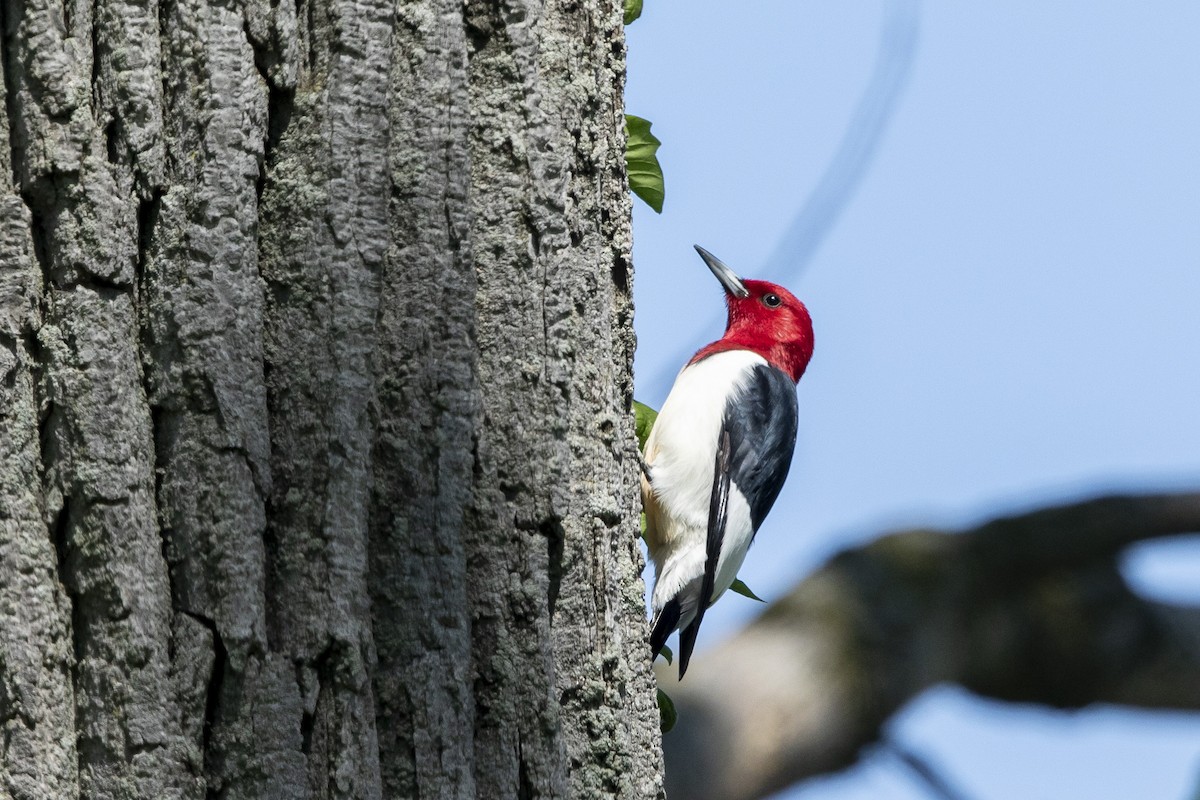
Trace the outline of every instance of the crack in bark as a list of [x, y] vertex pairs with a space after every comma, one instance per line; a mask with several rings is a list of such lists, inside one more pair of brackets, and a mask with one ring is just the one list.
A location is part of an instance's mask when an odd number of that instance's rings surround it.
[[300, 31], [301, 46], [305, 54], [305, 66], [309, 74], [315, 74], [319, 71], [320, 57], [318, 49], [313, 43], [318, 37], [313, 34], [318, 30], [317, 3], [312, 1], [304, 2], [297, 0], [297, 21], [301, 20], [301, 10], [308, 27]]
[[[47, 296], [52, 285], [52, 265], [49, 253], [50, 247], [49, 236], [39, 210], [40, 205], [33, 192], [27, 191], [19, 193], [30, 214], [30, 233], [34, 256], [42, 276], [42, 315], [44, 320], [46, 310], [45, 305]], [[14, 163], [16, 158], [14, 154]]]
[[[144, 276], [155, 229], [158, 219], [165, 190], [163, 187], [154, 187], [149, 199], [144, 199], [139, 202], [137, 217], [137, 242], [138, 250], [134, 268], [134, 284], [138, 298], [143, 295]], [[139, 338], [139, 358], [143, 357], [141, 336]], [[151, 397], [150, 386], [143, 386], [147, 397]]]
[[[190, 616], [196, 616], [184, 608], [177, 581], [175, 562], [172, 553], [174, 531], [164, 513], [162, 501], [167, 464], [166, 454], [169, 448], [166, 442], [167, 436], [164, 415], [169, 412], [160, 405], [149, 404], [151, 438], [155, 454], [154, 487], [155, 507], [163, 562], [166, 568], [168, 587], [174, 609]], [[143, 376], [143, 390], [148, 397], [152, 397], [147, 378]], [[175, 652], [169, 652], [169, 659], [173, 663], [175, 659]], [[139, 349], [141, 349], [144, 336], [139, 338]], [[168, 644], [173, 648], [174, 638]]]
[[[81, 604], [70, 566], [71, 540], [72, 495], [59, 487], [50, 488], [43, 485], [43, 493], [49, 498], [58, 495], [60, 505], [46, 521], [55, 553], [55, 568], [57, 581], [70, 605], [70, 630], [73, 656], [72, 677], [77, 677], [74, 672], [82, 658], [84, 644], [82, 634]], [[59, 432], [63, 417], [59, 405], [51, 400], [46, 402], [45, 410], [39, 417], [39, 434], [41, 471], [44, 485], [46, 477], [61, 461]], [[43, 360], [39, 350], [36, 363], [42, 364]], [[57, 483], [60, 478], [56, 473], [51, 479]]]
[[10, 3], [0, 1], [0, 72], [4, 81], [6, 114], [9, 122], [10, 146], [10, 167], [12, 174], [12, 186], [19, 186], [17, 165], [19, 160], [17, 143], [19, 139], [14, 128], [18, 117], [19, 105], [17, 99], [18, 82], [17, 77], [15, 48], [10, 47], [10, 41], [15, 39], [14, 21], [10, 18]]
[[57, 578], [71, 606], [71, 629], [73, 660], [72, 670], [74, 678], [79, 677], [75, 671], [82, 660], [85, 646], [83, 632], [85, 626], [82, 614], [81, 598], [77, 590], [70, 565], [71, 541], [71, 530], [73, 501], [70, 495], [65, 495], [51, 527], [51, 536], [56, 553]]
[[259, 175], [256, 183], [256, 194], [257, 204], [261, 207], [269, 172], [274, 165], [276, 149], [290, 123], [294, 108], [296, 90], [292, 88], [283, 88], [275, 86], [263, 73], [263, 79], [267, 81], [268, 93], [266, 134]]
[[71, 0], [63, 0], [62, 4], [62, 9], [64, 24], [64, 30], [71, 32], [74, 21], [73, 6]]
[[[164, 141], [164, 151], [163, 170], [165, 176], [170, 176], [172, 161], [172, 149], [167, 143], [171, 136], [167, 122], [171, 104], [171, 85], [167, 65], [171, 52], [171, 41], [168, 35], [170, 28], [170, 14], [175, 5], [174, 0], [158, 0], [157, 5], [157, 35], [159, 40], [160, 66], [159, 72], [160, 86], [160, 95], [164, 120], [162, 134]], [[169, 182], [171, 177], [163, 178]]]
[[[92, 0], [92, 16], [90, 28], [91, 38], [91, 58], [92, 56], [90, 83], [94, 90], [101, 85], [101, 64], [102, 60], [100, 56], [102, 48], [101, 26], [99, 17], [101, 12], [100, 0]], [[70, 4], [70, 0], [64, 1], [64, 17], [66, 17], [66, 9]], [[68, 33], [70, 32], [69, 24], [65, 26]], [[98, 110], [93, 107], [93, 111]]]
[[267, 87], [272, 87], [274, 83], [270, 76], [271, 67], [279, 62], [279, 55], [265, 43], [260, 41], [252, 34], [249, 16], [249, 9], [243, 9], [243, 33], [252, 50], [255, 66]]
[[[10, 355], [12, 367], [0, 374], [3, 388], [8, 391], [12, 391], [16, 385], [18, 366], [18, 351], [21, 341], [19, 337], [11, 334], [0, 332], [0, 347], [7, 351]], [[0, 420], [4, 419], [8, 412], [0, 409]]]
[[[252, 35], [248, 16], [243, 16], [243, 32], [252, 50], [255, 66], [267, 90], [267, 118], [264, 126], [266, 133], [258, 178], [256, 184], [256, 199], [260, 208], [269, 171], [273, 164], [275, 151], [290, 123], [294, 108], [296, 88], [286, 86], [272, 76], [272, 71], [282, 60], [280, 54], [271, 46], [258, 40]], [[300, 5], [297, 1], [297, 14]]]
[[553, 622], [557, 601], [560, 591], [563, 573], [563, 561], [565, 541], [565, 532], [560, 519], [549, 519], [542, 523], [542, 533], [547, 538], [548, 554], [548, 608], [550, 621]]
[[224, 787], [218, 787], [211, 778], [214, 771], [211, 760], [214, 756], [213, 737], [221, 705], [220, 701], [229, 657], [218, 627], [213, 619], [191, 611], [180, 609], [180, 613], [196, 621], [208, 630], [212, 638], [214, 658], [206, 689], [201, 745], [207, 782], [206, 795], [207, 800], [219, 800], [224, 794]]
[[79, 289], [89, 290], [93, 292], [101, 299], [111, 301], [130, 292], [131, 287], [128, 283], [112, 280], [106, 277], [85, 271], [79, 271], [70, 282], [62, 286], [55, 284], [55, 288], [68, 291]]
[[517, 748], [518, 770], [517, 800], [533, 800], [540, 795], [530, 778], [528, 761], [525, 756], [522, 738], [518, 733]]
[[[334, 682], [335, 672], [333, 664], [336, 654], [336, 645], [331, 643], [307, 664], [313, 672], [317, 686], [309, 709], [307, 701], [301, 718], [301, 750], [307, 762], [312, 754], [312, 739], [323, 695]], [[306, 666], [302, 663], [297, 665], [297, 681], [303, 698], [305, 694], [305, 688], [301, 673]]]
[[630, 291], [630, 287], [631, 265], [628, 260], [619, 254], [614, 254], [613, 261], [611, 268], [611, 275], [613, 283], [616, 288], [621, 294], [628, 295]]
[[469, 45], [467, 49], [468, 58], [485, 49], [489, 43], [493, 34], [489, 4], [480, 0], [467, 0], [463, 8], [464, 29]]

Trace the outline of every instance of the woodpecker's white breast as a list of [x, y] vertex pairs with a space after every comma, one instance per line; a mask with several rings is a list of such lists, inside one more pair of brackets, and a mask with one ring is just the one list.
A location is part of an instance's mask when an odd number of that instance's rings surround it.
[[[656, 579], [652, 605], [657, 611], [691, 581], [703, 575], [705, 566], [709, 508], [712, 492], [718, 435], [727, 406], [744, 390], [754, 367], [768, 363], [762, 356], [744, 349], [719, 352], [681, 370], [646, 442], [645, 457], [651, 476], [649, 485], [643, 477], [643, 497], [647, 520], [646, 537], [651, 558], [655, 561]], [[731, 484], [726, 531], [716, 571], [713, 600], [720, 596], [734, 580], [754, 534], [748, 502], [737, 486]]]

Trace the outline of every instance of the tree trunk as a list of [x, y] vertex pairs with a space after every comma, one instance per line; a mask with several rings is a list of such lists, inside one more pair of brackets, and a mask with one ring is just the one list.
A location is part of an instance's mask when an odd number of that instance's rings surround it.
[[13, 168], [0, 182], [0, 797], [20, 798], [661, 797], [658, 719], [646, 650], [631, 402], [630, 236], [622, 132], [623, 35], [619, 8], [609, 1], [311, 0], [207, 4], [198, 0], [0, 0], [4, 109], [0, 156]]

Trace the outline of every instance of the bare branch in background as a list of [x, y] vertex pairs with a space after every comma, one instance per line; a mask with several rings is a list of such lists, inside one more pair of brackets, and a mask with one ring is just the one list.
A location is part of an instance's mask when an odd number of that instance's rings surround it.
[[995, 520], [960, 534], [917, 529], [894, 534], [837, 555], [728, 642], [696, 659], [685, 680], [670, 690], [679, 714], [678, 728], [664, 738], [669, 796], [706, 800], [745, 800], [762, 797], [804, 778], [845, 768], [880, 737], [883, 723], [912, 698], [938, 683], [956, 683], [982, 696], [1068, 709], [1103, 702], [1150, 708], [1200, 709], [1200, 609], [1169, 606], [1135, 596], [1119, 572], [1117, 559], [1124, 547], [1142, 540], [1200, 531], [1200, 493], [1107, 497]]

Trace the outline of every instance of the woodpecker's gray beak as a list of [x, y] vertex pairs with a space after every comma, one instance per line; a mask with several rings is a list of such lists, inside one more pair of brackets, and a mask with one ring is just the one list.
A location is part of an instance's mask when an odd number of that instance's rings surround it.
[[748, 297], [749, 293], [739, 276], [719, 259], [699, 245], [694, 245], [696, 250], [712, 272], [730, 295], [742, 298]]

